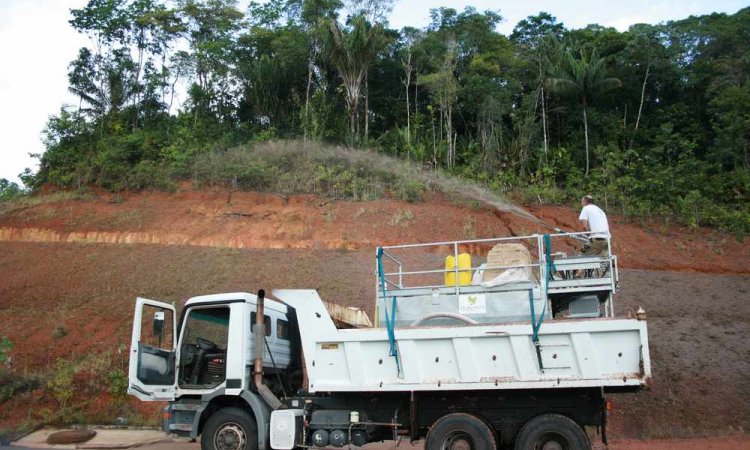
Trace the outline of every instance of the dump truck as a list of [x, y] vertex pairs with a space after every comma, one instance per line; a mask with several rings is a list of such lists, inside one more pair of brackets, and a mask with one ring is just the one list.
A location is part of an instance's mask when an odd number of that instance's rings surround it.
[[[645, 314], [641, 311], [616, 318], [614, 302], [618, 286], [617, 257], [609, 251], [599, 256], [575, 255], [569, 239], [586, 237], [586, 232], [385, 246], [377, 248], [374, 267], [375, 323], [360, 309], [324, 302], [315, 290], [277, 289], [268, 295], [262, 290], [190, 297], [178, 311], [174, 304], [138, 298], [136, 302], [129, 367], [129, 393], [144, 401], [166, 401], [163, 417], [164, 432], [200, 441], [202, 450], [256, 450], [359, 446], [378, 441], [423, 440], [427, 450], [556, 449], [588, 450], [595, 435], [607, 444], [608, 393], [636, 391], [649, 385], [651, 373]], [[360, 299], [348, 299], [342, 303], [361, 304]], [[342, 284], [347, 282], [346, 274], [338, 274]]]

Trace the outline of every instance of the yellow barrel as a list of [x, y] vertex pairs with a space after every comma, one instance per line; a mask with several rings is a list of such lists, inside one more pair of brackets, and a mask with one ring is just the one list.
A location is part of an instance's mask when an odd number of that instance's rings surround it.
[[[471, 284], [471, 270], [472, 264], [471, 255], [467, 253], [462, 253], [458, 255], [458, 282], [460, 286], [466, 286]], [[445, 285], [452, 286], [456, 286], [456, 271], [455, 273], [456, 266], [455, 257], [452, 255], [447, 255], [445, 262], [445, 267], [446, 271], [444, 275]]]

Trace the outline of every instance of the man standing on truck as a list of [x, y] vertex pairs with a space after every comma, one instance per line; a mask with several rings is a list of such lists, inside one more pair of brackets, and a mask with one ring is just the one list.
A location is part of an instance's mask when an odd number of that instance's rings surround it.
[[589, 242], [583, 247], [582, 252], [585, 255], [598, 256], [608, 256], [608, 252], [607, 239], [610, 235], [607, 217], [603, 210], [595, 205], [591, 195], [586, 195], [581, 199], [582, 209], [579, 218], [585, 231], [589, 231], [593, 233], [589, 236]]

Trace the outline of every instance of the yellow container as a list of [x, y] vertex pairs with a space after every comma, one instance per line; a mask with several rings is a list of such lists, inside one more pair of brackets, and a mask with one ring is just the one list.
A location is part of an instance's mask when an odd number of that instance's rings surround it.
[[[471, 272], [472, 262], [470, 253], [462, 253], [458, 255], [458, 284], [461, 286], [466, 286], [471, 284], [472, 277]], [[444, 275], [445, 285], [452, 286], [456, 286], [456, 263], [454, 255], [447, 255], [445, 262], [445, 267], [446, 271]]]

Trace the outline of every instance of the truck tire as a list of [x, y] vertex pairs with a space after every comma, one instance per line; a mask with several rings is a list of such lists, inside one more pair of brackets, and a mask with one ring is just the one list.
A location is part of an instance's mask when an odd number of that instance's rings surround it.
[[427, 434], [425, 450], [496, 450], [496, 443], [494, 433], [485, 422], [475, 416], [464, 413], [453, 413], [442, 417], [435, 422]]
[[517, 436], [515, 450], [590, 450], [591, 446], [589, 438], [582, 428], [574, 420], [559, 414], [543, 414], [530, 420], [522, 427]]
[[245, 411], [236, 407], [228, 407], [216, 411], [206, 422], [201, 435], [201, 450], [258, 450], [258, 441], [256, 424], [253, 418]]

